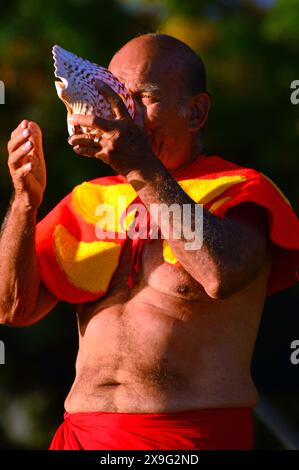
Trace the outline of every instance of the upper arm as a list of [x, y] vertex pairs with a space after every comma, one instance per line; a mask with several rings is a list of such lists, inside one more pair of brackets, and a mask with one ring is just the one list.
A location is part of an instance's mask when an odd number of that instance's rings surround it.
[[231, 239], [229, 245], [231, 250], [226, 260], [227, 264], [223, 272], [222, 285], [220, 297], [226, 297], [242, 289], [256, 277], [262, 268], [267, 264], [271, 265], [271, 261], [269, 245], [268, 224], [267, 211], [262, 207], [252, 203], [243, 203], [231, 208], [225, 213], [225, 219], [234, 222], [233, 230], [227, 230], [231, 232]]
[[268, 218], [267, 211], [263, 207], [253, 203], [247, 202], [233, 207], [227, 210], [225, 217], [230, 220], [237, 222], [241, 230], [243, 230], [246, 235], [248, 240], [253, 240], [251, 241], [256, 245], [257, 243], [259, 247], [265, 254], [267, 250], [267, 245], [269, 240], [268, 227]]

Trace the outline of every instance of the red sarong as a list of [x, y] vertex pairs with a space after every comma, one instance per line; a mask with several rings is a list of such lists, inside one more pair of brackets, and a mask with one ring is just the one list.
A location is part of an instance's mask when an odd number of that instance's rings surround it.
[[91, 412], [65, 413], [63, 422], [56, 432], [50, 446], [49, 450], [248, 450], [252, 449], [253, 431], [252, 408], [222, 408], [220, 409], [208, 409], [156, 414], [152, 413], [137, 414], [133, 413]]

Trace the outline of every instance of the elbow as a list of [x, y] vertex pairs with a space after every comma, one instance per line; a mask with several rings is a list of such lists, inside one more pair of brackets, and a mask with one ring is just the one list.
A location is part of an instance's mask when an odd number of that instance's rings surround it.
[[228, 263], [223, 263], [213, 267], [215, 268], [210, 271], [210, 277], [206, 287], [204, 286], [207, 293], [212, 299], [219, 300], [224, 300], [241, 291], [253, 281], [262, 267], [269, 259], [265, 251], [263, 249], [253, 257], [251, 261], [247, 259]]
[[230, 276], [226, 275], [224, 270], [219, 265], [211, 264], [209, 270], [206, 270], [205, 274], [199, 279], [194, 276], [194, 277], [202, 286], [209, 297], [214, 300], [221, 300], [226, 298], [230, 296], [232, 292], [231, 280]]
[[204, 287], [206, 292], [209, 297], [214, 300], [223, 300], [231, 296], [231, 291], [225, 286], [220, 282], [216, 282]]
[[15, 319], [13, 314], [10, 313], [12, 312], [3, 311], [3, 309], [1, 309], [0, 312], [0, 325], [7, 326], [15, 326]]
[[13, 318], [13, 317], [10, 316], [3, 319], [1, 316], [0, 321], [0, 325], [11, 327], [23, 327], [30, 326], [28, 323], [22, 320]]
[[208, 277], [204, 278], [204, 282], [198, 280], [202, 285], [207, 295], [212, 299], [216, 300], [220, 300], [225, 298], [229, 296], [227, 287], [226, 283], [218, 270], [212, 274], [211, 272], [210, 272]]
[[15, 316], [15, 310], [16, 310], [14, 301], [13, 296], [9, 296], [5, 293], [1, 295], [0, 296], [1, 299], [0, 304], [0, 324], [3, 325], [10, 326], [13, 324]]
[[3, 325], [11, 325], [12, 317], [12, 310], [11, 306], [7, 305], [2, 302], [0, 306], [0, 324]]
[[218, 284], [214, 286], [206, 289], [205, 289], [208, 296], [214, 300], [224, 300], [227, 298], [231, 297], [237, 290], [235, 290], [229, 289], [221, 284]]
[[252, 282], [254, 276], [246, 276], [239, 273], [231, 273], [229, 276], [221, 275], [218, 276], [205, 289], [207, 294], [213, 299], [218, 300], [224, 300], [230, 297], [239, 292]]
[[224, 300], [230, 297], [241, 290], [247, 284], [241, 281], [243, 280], [239, 277], [234, 280], [232, 275], [228, 278], [220, 273], [212, 279], [207, 286], [204, 286], [206, 292], [209, 297], [215, 300]]
[[28, 323], [24, 320], [24, 314], [23, 314], [18, 311], [16, 311], [12, 308], [8, 309], [9, 308], [2, 308], [4, 307], [0, 308], [0, 324], [4, 326], [17, 327], [22, 327], [27, 326]]
[[4, 313], [2, 309], [0, 312], [0, 325], [9, 326], [14, 326], [14, 320], [12, 315], [5, 312]]

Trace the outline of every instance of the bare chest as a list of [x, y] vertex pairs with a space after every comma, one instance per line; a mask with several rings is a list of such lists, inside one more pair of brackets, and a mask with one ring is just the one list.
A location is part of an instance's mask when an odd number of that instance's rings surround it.
[[[178, 264], [171, 264], [165, 261], [163, 257], [163, 240], [154, 240], [145, 244], [138, 259], [136, 255], [132, 263], [132, 249], [129, 243], [122, 256], [120, 265], [114, 277], [111, 282], [108, 294], [112, 295], [117, 290], [121, 290], [125, 291], [128, 298], [132, 298], [138, 289], [146, 286], [152, 288], [158, 293], [169, 295], [181, 299], [199, 301], [204, 300], [206, 301], [211, 300], [205, 292], [202, 286], [192, 278], [184, 268]], [[128, 290], [128, 280], [131, 274], [133, 288]]]
[[129, 289], [127, 282], [130, 273], [132, 253], [130, 245], [124, 250], [119, 267], [110, 285], [108, 293], [96, 302], [78, 305], [77, 309], [79, 330], [79, 352], [77, 360], [77, 372], [76, 387], [84, 387], [87, 383], [98, 391], [98, 385], [118, 383], [134, 384], [134, 388], [152, 387], [155, 394], [162, 386], [166, 389], [186, 389], [188, 383], [191, 390], [205, 386], [211, 391], [213, 387], [219, 391], [219, 379], [223, 391], [223, 381], [228, 380], [228, 395], [231, 396], [231, 384], [235, 379], [243, 383], [248, 374], [250, 360], [263, 304], [266, 276], [262, 271], [255, 281], [243, 291], [224, 301], [209, 298], [203, 289], [182, 267], [174, 266], [164, 262], [162, 252], [162, 243], [158, 240], [145, 245], [141, 257], [138, 272], [134, 273], [134, 287]]
[[[137, 333], [140, 343], [144, 344], [149, 334], [156, 338], [158, 334], [161, 335], [161, 342], [170, 335], [174, 328], [181, 328], [188, 335], [189, 328], [193, 328], [193, 322], [197, 323], [199, 319], [199, 312], [202, 311], [202, 320], [206, 317], [209, 311], [215, 309], [215, 301], [206, 294], [202, 286], [198, 283], [180, 266], [175, 266], [164, 261], [162, 250], [162, 241], [158, 240], [145, 244], [138, 264], [138, 272], [132, 265], [132, 247], [128, 243], [123, 252], [120, 264], [110, 284], [107, 294], [95, 302], [77, 305], [77, 312], [80, 334], [82, 341], [86, 331], [97, 338], [99, 333], [103, 334], [109, 331], [109, 343], [112, 344], [112, 332], [116, 332], [116, 344], [119, 340], [119, 334], [127, 330], [132, 332], [126, 336], [127, 340], [135, 338]], [[129, 288], [128, 281], [132, 275], [133, 286]], [[152, 335], [152, 327], [157, 332]]]

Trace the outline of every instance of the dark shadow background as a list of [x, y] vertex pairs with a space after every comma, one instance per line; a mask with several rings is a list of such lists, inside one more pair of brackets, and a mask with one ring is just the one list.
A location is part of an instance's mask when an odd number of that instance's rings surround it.
[[[46, 214], [73, 186], [83, 181], [110, 173], [105, 164], [76, 156], [67, 143], [66, 116], [64, 105], [58, 99], [55, 91], [51, 48], [55, 43], [88, 59], [105, 66], [114, 52], [136, 34], [154, 31], [165, 32], [185, 41], [199, 53], [206, 63], [209, 89], [213, 99], [213, 105], [205, 137], [205, 154], [218, 154], [231, 161], [256, 168], [265, 173], [278, 184], [298, 212], [299, 192], [298, 177], [299, 107], [290, 103], [290, 83], [299, 78], [299, 0], [255, 0], [191, 1], [170, 0], [158, 1], [50, 0], [12, 0], [1, 4], [0, 27], [0, 78], [6, 86], [6, 104], [0, 106], [0, 215], [2, 220], [10, 199], [11, 185], [7, 165], [6, 143], [11, 132], [24, 117], [36, 121], [42, 126], [48, 174], [48, 183], [39, 218]], [[61, 302], [55, 310], [37, 324], [25, 329], [0, 327], [0, 338], [6, 346], [6, 365], [0, 365], [0, 449], [46, 449], [53, 433], [62, 420], [64, 399], [72, 383], [77, 345], [75, 314], [73, 307]], [[299, 337], [299, 288], [295, 286], [285, 291], [274, 295], [266, 303], [252, 365], [253, 376], [259, 390], [299, 429], [299, 367], [290, 363], [290, 343]], [[282, 447], [256, 419], [255, 449], [276, 449]]]

